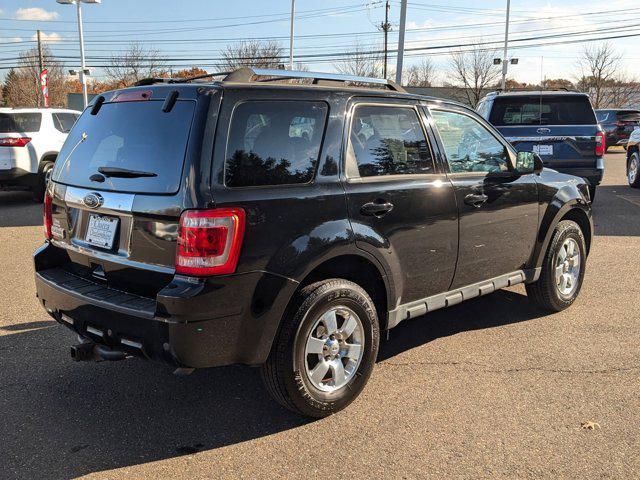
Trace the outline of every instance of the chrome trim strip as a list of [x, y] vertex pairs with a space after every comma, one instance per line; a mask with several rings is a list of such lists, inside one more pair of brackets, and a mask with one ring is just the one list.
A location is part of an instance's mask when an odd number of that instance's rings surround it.
[[111, 254], [94, 249], [82, 247], [76, 243], [71, 244], [52, 239], [50, 241], [53, 245], [62, 249], [70, 250], [77, 253], [101, 260], [124, 265], [140, 269], [154, 270], [156, 272], [170, 274], [175, 274], [175, 269], [170, 267], [150, 263], [133, 261], [121, 255]]
[[480, 282], [474, 284], [438, 294], [418, 300], [397, 306], [396, 308], [388, 313], [388, 323], [387, 328], [390, 329], [396, 326], [403, 320], [420, 316], [432, 311], [458, 304], [469, 299], [474, 298], [488, 294], [500, 289], [522, 283], [527, 283], [536, 281], [540, 277], [541, 268], [520, 270]]
[[121, 344], [126, 345], [130, 347], [142, 350], [142, 344], [126, 338], [121, 338], [120, 341]]
[[[135, 194], [128, 194], [74, 187], [67, 187], [64, 200], [67, 204], [77, 206], [92, 211], [106, 213], [115, 212], [122, 212], [131, 213], [133, 208], [133, 203], [135, 198]], [[84, 204], [84, 197], [92, 193], [98, 193], [104, 200], [100, 208], [90, 209]]]
[[584, 140], [595, 141], [597, 137], [593, 136], [526, 136], [522, 137], [506, 136], [506, 140], [510, 142], [541, 142], [564, 141], [568, 140], [575, 141]]
[[87, 325], [86, 329], [87, 333], [91, 333], [92, 334], [100, 337], [104, 337], [104, 332], [100, 330], [89, 325]]

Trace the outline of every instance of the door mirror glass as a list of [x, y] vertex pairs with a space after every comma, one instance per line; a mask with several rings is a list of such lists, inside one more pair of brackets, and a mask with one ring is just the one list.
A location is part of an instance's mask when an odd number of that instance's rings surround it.
[[543, 163], [541, 159], [538, 154], [532, 152], [522, 151], [518, 152], [516, 160], [516, 172], [523, 174], [540, 173], [543, 168]]

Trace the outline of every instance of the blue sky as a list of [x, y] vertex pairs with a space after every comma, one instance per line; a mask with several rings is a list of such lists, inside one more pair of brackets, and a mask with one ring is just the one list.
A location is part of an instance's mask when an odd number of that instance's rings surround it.
[[[265, 1], [173, 0], [104, 0], [101, 5], [83, 5], [88, 66], [100, 66], [112, 55], [127, 49], [129, 41], [140, 41], [145, 47], [158, 49], [176, 69], [194, 65], [209, 65], [204, 69], [212, 70], [225, 44], [248, 38], [273, 38], [288, 50], [290, 0]], [[519, 65], [511, 67], [509, 77], [520, 81], [537, 82], [542, 78], [576, 77], [576, 61], [585, 39], [640, 34], [640, 7], [635, 0], [616, 0], [606, 3], [594, 1], [536, 1], [512, 0], [512, 37], [515, 41], [512, 48], [510, 56], [519, 58]], [[429, 54], [445, 80], [449, 54], [455, 45], [485, 42], [488, 47], [498, 46], [504, 34], [504, 12], [506, 1], [487, 1], [477, 4], [455, 0], [409, 0], [407, 48], [419, 49], [407, 53], [406, 64], [411, 65]], [[384, 19], [384, 1], [334, 0], [323, 1], [297, 0], [296, 39], [295, 55], [313, 70], [330, 71], [334, 69], [335, 55], [349, 50], [356, 42], [364, 49], [382, 49], [382, 36], [375, 27]], [[58, 5], [54, 0], [4, 0], [0, 5], [0, 69], [2, 77], [20, 51], [33, 46], [32, 39], [37, 29], [41, 29], [50, 47], [71, 68], [79, 64], [74, 5]], [[631, 75], [640, 76], [640, 36], [610, 40], [626, 59], [626, 68]], [[391, 2], [390, 18], [393, 28], [390, 38], [390, 49], [396, 46], [400, 1]], [[103, 71], [98, 67], [92, 71], [97, 78], [102, 78]], [[517, 41], [538, 36], [548, 37], [538, 40]], [[532, 46], [540, 43], [554, 43], [546, 46]], [[390, 65], [395, 65], [395, 57], [391, 55]]]

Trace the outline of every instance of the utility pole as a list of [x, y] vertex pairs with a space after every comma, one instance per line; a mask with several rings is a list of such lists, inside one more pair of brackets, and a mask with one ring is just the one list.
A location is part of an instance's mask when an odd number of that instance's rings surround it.
[[80, 47], [81, 65], [81, 69], [79, 74], [79, 78], [82, 85], [83, 101], [83, 105], [85, 109], [88, 104], [88, 97], [86, 79], [85, 74], [86, 70], [85, 61], [84, 46], [83, 29], [81, 7], [81, 0], [76, 0], [77, 10], [77, 15], [79, 38]]
[[295, 7], [295, 0], [291, 0], [291, 7], [290, 30], [290, 34], [289, 57], [289, 69], [293, 71], [293, 60], [294, 38], [294, 29]]
[[508, 46], [509, 32], [510, 10], [510, 0], [507, 0], [506, 18], [505, 31], [505, 36], [503, 57], [502, 64], [502, 91], [506, 90], [506, 81], [508, 66]]
[[384, 33], [384, 57], [383, 76], [386, 80], [387, 76], [388, 52], [388, 33], [391, 29], [391, 25], [388, 20], [389, 11], [390, 9], [390, 5], [389, 0], [387, 0], [385, 7], [385, 20], [380, 26]]
[[41, 108], [41, 100], [43, 96], [41, 85], [41, 75], [44, 68], [43, 55], [42, 45], [41, 38], [41, 31], [37, 29], [37, 42], [38, 50], [39, 68], [37, 76], [37, 82], [36, 80], [38, 91], [38, 99], [37, 106]]
[[404, 52], [405, 33], [406, 27], [406, 22], [407, 0], [402, 0], [401, 2], [400, 25], [398, 47], [397, 61], [396, 72], [396, 83], [401, 86], [402, 83], [403, 58]]

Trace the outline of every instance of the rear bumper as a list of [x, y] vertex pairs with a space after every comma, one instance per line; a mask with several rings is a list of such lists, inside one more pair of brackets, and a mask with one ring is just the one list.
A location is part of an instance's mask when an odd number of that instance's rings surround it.
[[142, 297], [117, 290], [93, 280], [77, 276], [62, 265], [57, 265], [63, 256], [61, 250], [47, 243], [34, 253], [37, 297], [50, 315], [60, 323], [78, 334], [95, 342], [134, 355], [180, 367], [201, 368], [239, 363], [253, 365], [263, 363], [267, 358], [283, 312], [297, 285], [295, 281], [261, 271], [213, 278], [199, 279], [177, 276], [153, 298]]
[[555, 170], [559, 171], [559, 172], [576, 176], [583, 178], [588, 181], [591, 186], [595, 186], [600, 184], [604, 176], [604, 161], [602, 158], [598, 158], [596, 167], [556, 167], [550, 166]]

